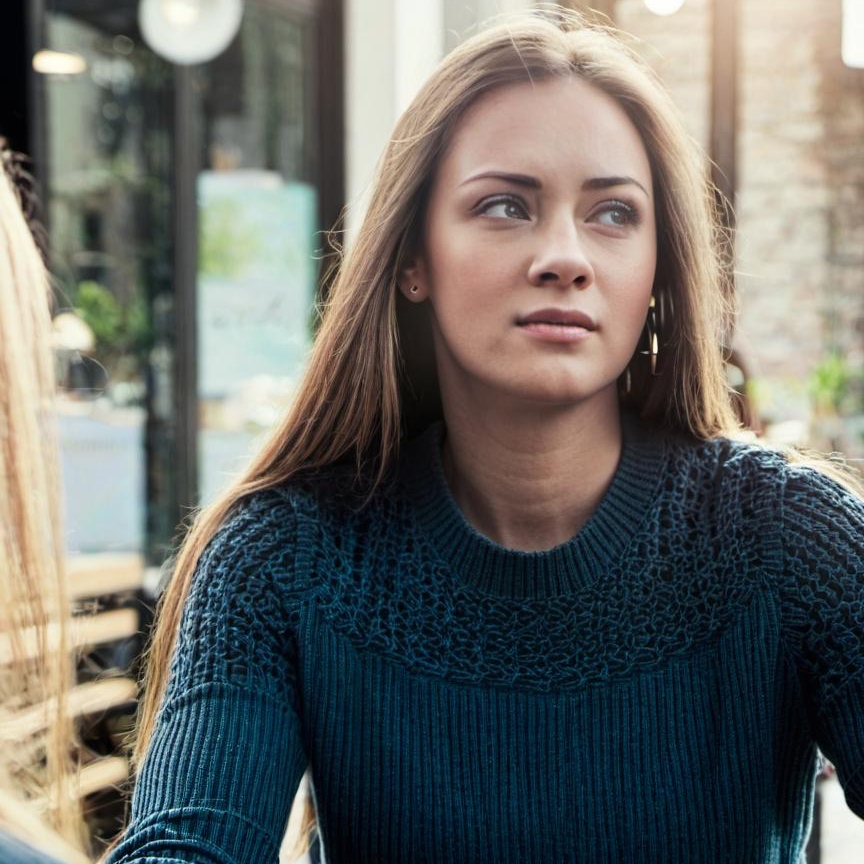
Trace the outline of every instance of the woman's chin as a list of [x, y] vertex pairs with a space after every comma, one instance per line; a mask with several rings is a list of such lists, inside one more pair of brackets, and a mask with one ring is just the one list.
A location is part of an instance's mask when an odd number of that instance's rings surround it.
[[512, 398], [527, 403], [548, 407], [572, 407], [592, 400], [617, 399], [616, 380], [604, 385], [596, 384], [592, 385], [582, 381], [542, 381], [513, 382], [503, 391]]

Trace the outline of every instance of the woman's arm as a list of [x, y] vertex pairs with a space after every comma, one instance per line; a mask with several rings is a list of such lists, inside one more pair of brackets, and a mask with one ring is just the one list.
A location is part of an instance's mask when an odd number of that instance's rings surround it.
[[297, 519], [289, 499], [280, 493], [263, 493], [242, 504], [220, 529], [200, 558], [184, 611], [167, 690], [156, 723], [153, 738], [136, 783], [129, 829], [107, 860], [110, 864], [171, 862], [275, 864], [291, 803], [307, 761], [302, 747], [296, 690], [296, 627], [302, 598], [302, 576], [296, 572]]
[[784, 592], [785, 633], [802, 681], [815, 741], [835, 766], [850, 808], [864, 819], [864, 501], [833, 480], [811, 468], [795, 467], [788, 469], [783, 496]]

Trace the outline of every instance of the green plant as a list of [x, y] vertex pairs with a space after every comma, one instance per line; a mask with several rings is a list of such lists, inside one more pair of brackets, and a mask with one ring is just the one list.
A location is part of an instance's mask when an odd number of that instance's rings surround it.
[[95, 339], [95, 356], [107, 366], [112, 367], [120, 357], [131, 355], [140, 361], [152, 343], [152, 329], [147, 307], [139, 293], [128, 306], [122, 306], [111, 291], [95, 281], [85, 281], [78, 284], [73, 300], [76, 312], [92, 331]]
[[122, 328], [122, 311], [115, 297], [110, 291], [94, 281], [79, 282], [75, 296], [76, 311], [93, 332], [96, 342], [97, 351], [112, 350], [118, 343]]
[[810, 395], [817, 410], [838, 414], [855, 412], [856, 407], [852, 402], [860, 402], [860, 394], [862, 383], [862, 376], [860, 372], [851, 368], [844, 355], [840, 351], [834, 350], [827, 354], [811, 373], [809, 384]]

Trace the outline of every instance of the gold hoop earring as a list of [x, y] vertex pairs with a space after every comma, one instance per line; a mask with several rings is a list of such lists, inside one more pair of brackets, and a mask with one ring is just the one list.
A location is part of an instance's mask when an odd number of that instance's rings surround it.
[[629, 364], [625, 367], [623, 387], [623, 393], [628, 396], [631, 392], [632, 386], [632, 380], [630, 368]]
[[652, 294], [650, 299], [648, 313], [646, 320], [645, 327], [647, 346], [647, 350], [640, 350], [639, 353], [648, 357], [651, 375], [657, 377], [660, 373], [658, 368], [659, 352], [659, 338], [657, 316], [657, 302], [654, 294]]

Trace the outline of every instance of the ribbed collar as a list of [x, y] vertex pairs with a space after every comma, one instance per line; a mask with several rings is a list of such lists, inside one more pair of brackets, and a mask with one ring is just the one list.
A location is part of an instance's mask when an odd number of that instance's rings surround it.
[[458, 579], [484, 592], [513, 597], [538, 598], [571, 593], [587, 587], [607, 571], [625, 550], [631, 538], [651, 506], [660, 480], [664, 449], [661, 437], [631, 414], [622, 412], [622, 453], [612, 482], [596, 511], [573, 538], [549, 550], [529, 552], [505, 548], [480, 533], [465, 519], [448, 486], [442, 464], [443, 423], [437, 421], [407, 446], [404, 453], [403, 476], [421, 528]]

